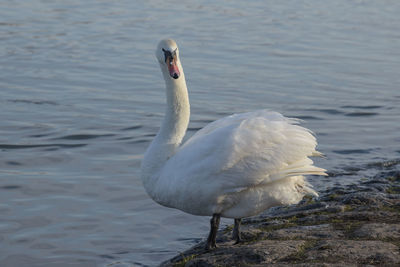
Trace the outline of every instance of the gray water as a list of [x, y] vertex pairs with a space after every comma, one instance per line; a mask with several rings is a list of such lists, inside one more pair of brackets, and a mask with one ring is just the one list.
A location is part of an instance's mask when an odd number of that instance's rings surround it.
[[192, 111], [189, 135], [215, 119], [231, 114], [265, 108], [278, 111], [285, 115], [305, 119], [304, 125], [314, 131], [319, 141], [319, 148], [328, 158], [316, 160], [316, 164], [329, 170], [331, 177], [309, 179], [318, 191], [338, 185], [351, 184], [374, 176], [386, 162], [399, 163], [400, 143], [400, 1], [313, 0], [295, 1], [118, 1], [87, 0], [81, 1], [16, 0], [0, 2], [0, 175], [0, 266], [153, 266], [189, 247], [206, 236], [208, 231], [208, 218], [194, 216], [159, 206], [148, 197], [141, 185], [139, 170], [142, 155], [157, 131], [164, 112], [164, 84], [153, 52], [159, 39], [172, 36], [178, 42], [189, 89]]

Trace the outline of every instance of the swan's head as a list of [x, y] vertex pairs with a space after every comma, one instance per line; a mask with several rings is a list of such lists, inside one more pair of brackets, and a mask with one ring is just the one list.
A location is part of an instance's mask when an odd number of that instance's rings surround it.
[[180, 77], [180, 73], [178, 65], [179, 57], [179, 51], [177, 45], [175, 41], [171, 39], [166, 39], [160, 41], [157, 47], [156, 54], [156, 56], [161, 66], [161, 68], [165, 68], [168, 69], [168, 72], [170, 76], [174, 79], [178, 79]]

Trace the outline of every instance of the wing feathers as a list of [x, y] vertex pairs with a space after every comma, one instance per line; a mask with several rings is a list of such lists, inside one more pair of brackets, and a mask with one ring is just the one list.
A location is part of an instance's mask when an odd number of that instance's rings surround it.
[[292, 176], [305, 175], [326, 175], [324, 169], [313, 166], [309, 156], [322, 156], [315, 149], [317, 142], [311, 131], [298, 125], [301, 120], [285, 118], [279, 113], [262, 110], [254, 112], [233, 115], [216, 121], [201, 129], [179, 148], [175, 155], [168, 161], [162, 173], [166, 180], [170, 179], [178, 181], [184, 186], [194, 187], [201, 184], [210, 184], [209, 188], [216, 191], [239, 191], [245, 188], [265, 184]]

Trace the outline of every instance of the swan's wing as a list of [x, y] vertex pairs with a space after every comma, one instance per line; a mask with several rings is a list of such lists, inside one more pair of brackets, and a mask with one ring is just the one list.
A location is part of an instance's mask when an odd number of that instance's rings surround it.
[[313, 166], [309, 156], [321, 155], [315, 150], [316, 140], [310, 131], [298, 125], [298, 120], [287, 118], [278, 113], [262, 110], [254, 112], [238, 114], [223, 118], [211, 123], [199, 131], [180, 147], [177, 151], [166, 163], [161, 173], [164, 181], [168, 181], [172, 184], [180, 184], [181, 189], [199, 186], [199, 188], [209, 184], [208, 189], [222, 193], [237, 192], [251, 187], [269, 183], [292, 176], [310, 174], [324, 175], [324, 170]]

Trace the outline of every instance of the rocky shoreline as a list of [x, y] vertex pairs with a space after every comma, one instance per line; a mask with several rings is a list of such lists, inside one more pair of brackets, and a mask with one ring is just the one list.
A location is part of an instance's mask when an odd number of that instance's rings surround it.
[[187, 267], [202, 266], [307, 266], [400, 266], [400, 172], [387, 170], [374, 178], [356, 185], [337, 187], [321, 193], [318, 199], [308, 198], [304, 199], [296, 206], [274, 208], [264, 214], [244, 220], [242, 229], [243, 243], [235, 245], [231, 238], [232, 225], [219, 231], [217, 239], [219, 247], [209, 253], [204, 250], [204, 242], [161, 264], [162, 267], [183, 266]]

